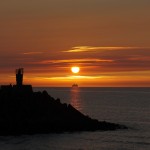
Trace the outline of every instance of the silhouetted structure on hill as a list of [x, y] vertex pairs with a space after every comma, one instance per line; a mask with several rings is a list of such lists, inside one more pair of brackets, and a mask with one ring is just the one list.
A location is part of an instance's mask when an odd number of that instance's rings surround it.
[[18, 68], [20, 69], [16, 69], [16, 85], [18, 86], [22, 86], [23, 82], [23, 73], [24, 69], [22, 68]]
[[32, 93], [33, 92], [32, 87], [31, 85], [23, 85], [23, 77], [24, 69], [22, 68], [18, 68], [20, 69], [16, 69], [16, 85], [11, 86], [13, 85], [9, 84], [11, 85], [3, 85], [2, 84], [1, 89], [3, 92], [10, 93], [10, 92], [13, 93], [23, 95], [27, 95]]
[[21, 68], [16, 70], [16, 85], [12, 86], [13, 85], [1, 86], [0, 93], [0, 135], [8, 135], [29, 134], [42, 133], [59, 132], [70, 131], [68, 132], [81, 131], [106, 130], [125, 129], [128, 127], [117, 124], [106, 122], [105, 121], [101, 122], [95, 119], [91, 119], [90, 117], [86, 116], [77, 110], [73, 106], [66, 104], [62, 104], [59, 99], [55, 99], [49, 95], [46, 91], [40, 92], [32, 92], [32, 85], [23, 85], [23, 68]]

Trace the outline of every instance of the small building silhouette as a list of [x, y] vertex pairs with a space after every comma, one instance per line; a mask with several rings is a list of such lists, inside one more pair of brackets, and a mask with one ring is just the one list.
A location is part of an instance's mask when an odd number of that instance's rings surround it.
[[16, 69], [16, 85], [18, 86], [22, 86], [23, 82], [23, 73], [24, 69], [22, 68], [18, 68], [20, 69]]
[[31, 85], [23, 85], [23, 80], [24, 68], [18, 68], [20, 69], [16, 69], [16, 85], [11, 86], [13, 85], [9, 84], [11, 85], [2, 85], [1, 87], [1, 91], [3, 91], [9, 93], [13, 93], [23, 95], [27, 95], [32, 93], [33, 92], [32, 87]]

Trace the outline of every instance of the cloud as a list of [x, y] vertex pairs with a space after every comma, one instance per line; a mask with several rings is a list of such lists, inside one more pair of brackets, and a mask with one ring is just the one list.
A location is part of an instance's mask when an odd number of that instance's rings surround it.
[[[97, 48], [101, 48], [99, 47], [86, 47], [90, 50], [98, 49], [97, 50], [99, 51], [96, 53], [81, 53], [81, 55], [80, 56], [77, 52], [76, 54], [69, 53], [66, 55], [61, 56], [59, 55], [56, 59], [54, 58], [50, 59], [51, 55], [48, 59], [48, 57], [44, 57], [43, 59], [37, 60], [32, 62], [28, 61], [29, 66], [36, 67], [48, 70], [55, 70], [57, 73], [61, 71], [67, 72], [71, 66], [76, 65], [83, 68], [82, 69], [84, 73], [89, 72], [92, 74], [97, 73], [108, 72], [112, 72], [133, 71], [144, 71], [150, 70], [150, 49], [142, 47], [141, 48], [137, 47], [104, 47], [105, 51], [101, 51]], [[79, 49], [83, 49], [83, 46], [82, 48]]]
[[143, 49], [144, 48], [145, 49], [149, 47], [101, 47], [87, 46], [75, 46], [77, 47], [72, 47], [72, 49], [64, 51], [61, 52], [65, 52], [70, 53], [85, 52], [95, 52], [105, 50], [130, 50]]
[[91, 58], [85, 58], [81, 59], [69, 59], [55, 60], [45, 60], [38, 63], [43, 64], [50, 64], [65, 63], [92, 63], [96, 62], [94, 63], [99, 62], [113, 62], [113, 60], [105, 59]]
[[37, 77], [35, 78], [40, 79], [53, 80], [67, 80], [80, 79], [99, 79], [104, 77], [102, 76], [83, 76], [79, 75], [81, 76], [62, 76], [48, 77], [43, 77], [45, 76], [41, 77]]
[[[70, 53], [56, 53], [56, 55], [51, 55], [49, 51], [30, 51], [22, 53], [18, 52], [16, 56], [12, 55], [7, 56], [3, 57], [1, 55], [0, 66], [3, 70], [3, 72], [5, 68], [5, 72], [11, 68], [16, 69], [14, 68], [23, 67], [28, 69], [25, 69], [30, 71], [28, 72], [33, 72], [38, 74], [41, 72], [46, 74], [47, 72], [53, 74], [59, 74], [60, 72], [65, 74], [69, 73], [70, 69], [71, 66], [76, 65], [80, 67], [81, 67], [82, 72], [81, 70], [80, 75], [86, 75], [88, 72], [93, 75], [97, 74], [106, 73], [127, 71], [131, 72], [132, 71], [146, 71], [150, 70], [150, 49], [142, 47], [99, 47], [85, 46], [81, 47], [73, 47], [77, 49], [77, 48], [81, 50], [84, 49], [91, 50], [91, 52], [89, 53]], [[39, 57], [34, 57], [37, 56]]]
[[21, 54], [28, 55], [33, 55], [38, 54], [42, 54], [44, 52], [25, 52]]

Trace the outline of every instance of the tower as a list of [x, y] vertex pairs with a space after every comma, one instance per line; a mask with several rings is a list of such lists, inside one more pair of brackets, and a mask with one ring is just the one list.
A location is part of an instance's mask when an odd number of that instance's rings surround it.
[[18, 68], [20, 69], [16, 69], [16, 85], [18, 86], [22, 86], [23, 80], [23, 68]]

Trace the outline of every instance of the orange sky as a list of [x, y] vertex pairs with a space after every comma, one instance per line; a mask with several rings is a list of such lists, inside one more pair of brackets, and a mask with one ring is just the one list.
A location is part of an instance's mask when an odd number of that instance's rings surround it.
[[[16, 0], [6, 0], [0, 2], [0, 76], [0, 84], [7, 84], [11, 83], [15, 84], [15, 69], [19, 67], [25, 67], [24, 84], [31, 84], [34, 86], [71, 86], [75, 81], [81, 86], [150, 86], [150, 29], [150, 20], [149, 16], [150, 12], [150, 1], [146, 0], [127, 0], [123, 1], [119, 0], [54, 0], [28, 0], [24, 1]], [[80, 72], [75, 76], [70, 70], [71, 66], [80, 66]]]

